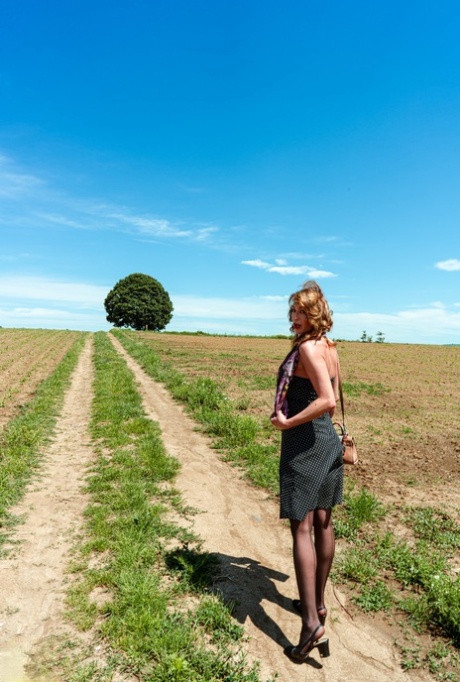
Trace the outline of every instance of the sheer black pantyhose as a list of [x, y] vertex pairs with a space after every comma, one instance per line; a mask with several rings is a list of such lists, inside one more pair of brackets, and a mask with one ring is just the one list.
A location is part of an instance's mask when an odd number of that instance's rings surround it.
[[291, 520], [291, 531], [293, 539], [293, 555], [297, 584], [302, 607], [301, 612], [303, 625], [302, 632], [311, 632], [318, 624], [318, 609], [324, 606], [324, 594], [335, 551], [335, 542], [330, 509], [325, 510], [319, 509], [308, 513], [303, 521]]
[[325, 510], [319, 509], [314, 511], [314, 542], [316, 553], [317, 566], [316, 569], [316, 599], [317, 609], [325, 605], [325, 589], [331, 568], [335, 552], [335, 540], [331, 510]]

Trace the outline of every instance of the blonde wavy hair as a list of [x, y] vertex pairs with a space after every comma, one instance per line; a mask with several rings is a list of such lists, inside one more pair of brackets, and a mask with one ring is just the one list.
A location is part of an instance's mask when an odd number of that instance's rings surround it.
[[[289, 299], [289, 319], [291, 319], [291, 314], [294, 306], [300, 307], [305, 313], [311, 326], [309, 330], [300, 336], [295, 335], [292, 339], [292, 346], [299, 345], [305, 341], [312, 339], [318, 340], [326, 334], [332, 327], [333, 323], [331, 311], [321, 288], [315, 281], [309, 280], [303, 284], [302, 289], [292, 294]], [[295, 331], [291, 325], [291, 332]], [[328, 342], [332, 344], [329, 339]]]

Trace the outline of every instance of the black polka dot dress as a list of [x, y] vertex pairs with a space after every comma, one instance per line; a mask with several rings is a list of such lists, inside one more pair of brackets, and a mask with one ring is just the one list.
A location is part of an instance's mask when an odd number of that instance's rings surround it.
[[[341, 442], [333, 426], [330, 416], [327, 412], [313, 421], [282, 431], [280, 467], [280, 517], [295, 520], [303, 520], [309, 511], [316, 509], [328, 509], [342, 502], [343, 488], [343, 467]], [[318, 397], [309, 379], [293, 376], [287, 392], [288, 416], [293, 416], [301, 411]]]

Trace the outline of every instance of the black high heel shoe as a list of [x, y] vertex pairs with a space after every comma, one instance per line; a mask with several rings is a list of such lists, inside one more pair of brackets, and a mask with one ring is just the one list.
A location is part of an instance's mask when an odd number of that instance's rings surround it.
[[305, 643], [295, 646], [290, 646], [285, 648], [284, 653], [293, 660], [301, 662], [306, 661], [313, 648], [317, 648], [322, 658], [330, 656], [329, 642], [328, 638], [315, 637], [317, 633], [321, 628], [324, 630], [324, 625], [319, 624]]
[[[317, 608], [317, 612], [320, 623], [324, 626], [326, 621], [327, 613], [327, 609], [324, 605]], [[294, 610], [301, 616], [301, 603], [300, 599], [293, 599], [291, 603]]]

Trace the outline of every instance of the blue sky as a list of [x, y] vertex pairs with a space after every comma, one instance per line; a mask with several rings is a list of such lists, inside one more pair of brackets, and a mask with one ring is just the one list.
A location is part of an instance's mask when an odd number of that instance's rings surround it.
[[288, 332], [287, 297], [311, 277], [321, 284], [334, 312], [333, 338], [355, 339], [382, 331], [389, 342], [460, 343], [460, 6], [456, 0], [385, 2], [322, 0], [255, 1], [181, 0], [1, 0], [0, 19], [0, 326], [109, 330], [102, 301], [118, 280], [137, 271], [156, 277], [171, 295], [175, 313], [167, 330], [267, 335]]

